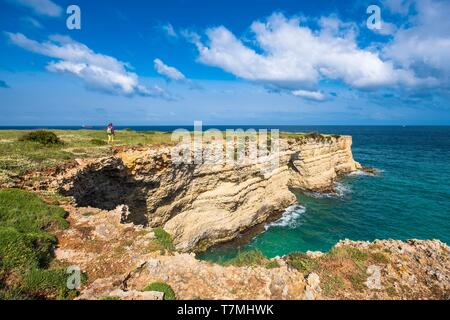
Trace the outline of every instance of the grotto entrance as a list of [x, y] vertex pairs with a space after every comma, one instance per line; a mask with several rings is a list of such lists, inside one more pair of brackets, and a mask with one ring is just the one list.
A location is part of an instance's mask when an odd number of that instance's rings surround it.
[[121, 205], [127, 205], [130, 213], [125, 222], [132, 222], [132, 223], [146, 226], [148, 224], [146, 196], [149, 189], [156, 186], [149, 186], [141, 182], [136, 180], [126, 167], [122, 163], [120, 159], [114, 159], [114, 161], [86, 168], [78, 173], [72, 180], [64, 190], [59, 190], [62, 195], [75, 197], [74, 198], [78, 207], [92, 207], [104, 210], [112, 210]]

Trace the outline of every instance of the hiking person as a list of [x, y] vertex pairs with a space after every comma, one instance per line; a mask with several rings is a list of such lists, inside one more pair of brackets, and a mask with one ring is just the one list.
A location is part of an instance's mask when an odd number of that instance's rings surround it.
[[109, 123], [107, 128], [108, 142], [109, 143], [114, 143], [115, 130], [112, 123]]

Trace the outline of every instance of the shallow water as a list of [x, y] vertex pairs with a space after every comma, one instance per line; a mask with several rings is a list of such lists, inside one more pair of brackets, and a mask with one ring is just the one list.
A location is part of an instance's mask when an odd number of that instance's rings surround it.
[[[270, 257], [286, 254], [295, 251], [319, 250], [328, 251], [338, 240], [348, 238], [354, 240], [397, 239], [403, 240], [412, 238], [425, 239], [438, 239], [450, 244], [450, 127], [309, 127], [289, 127], [289, 131], [307, 131], [314, 129], [324, 133], [348, 134], [353, 136], [353, 148], [354, 158], [365, 166], [378, 168], [381, 172], [378, 176], [370, 176], [359, 173], [350, 175], [340, 180], [337, 195], [310, 193], [298, 193], [299, 206], [289, 208], [280, 220], [267, 225], [265, 231], [254, 238], [247, 244], [239, 247], [232, 244], [213, 248], [199, 257], [204, 259], [218, 261], [230, 259], [240, 251], [258, 249]], [[281, 130], [288, 131], [284, 126]]]

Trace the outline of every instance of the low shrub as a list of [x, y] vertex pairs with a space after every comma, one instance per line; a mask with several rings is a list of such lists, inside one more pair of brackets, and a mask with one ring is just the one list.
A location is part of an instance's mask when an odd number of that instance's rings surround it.
[[99, 146], [104, 146], [108, 144], [105, 140], [97, 139], [91, 139], [90, 142], [92, 145]]
[[153, 230], [157, 244], [159, 244], [162, 248], [170, 251], [174, 251], [175, 249], [171, 235], [164, 230], [163, 228], [159, 227], [154, 229]]
[[165, 293], [163, 299], [166, 300], [176, 300], [176, 296], [175, 293], [171, 287], [167, 284], [163, 282], [155, 282], [148, 285], [148, 286], [144, 288], [144, 291], [156, 291]]
[[309, 257], [304, 253], [293, 253], [289, 255], [288, 260], [288, 265], [306, 274], [308, 274], [316, 270], [319, 266], [319, 262], [315, 259], [313, 259]]
[[236, 257], [226, 262], [225, 265], [244, 266], [262, 266], [267, 264], [268, 260], [261, 251], [257, 250], [250, 250], [252, 251], [247, 251], [239, 253]]
[[318, 132], [310, 132], [305, 134], [305, 138], [309, 139], [318, 140], [322, 140], [323, 136]]
[[274, 261], [271, 261], [264, 266], [268, 269], [272, 269], [280, 267], [280, 265], [277, 261], [273, 260]]
[[27, 141], [39, 143], [45, 145], [53, 145], [62, 144], [62, 140], [54, 133], [50, 131], [44, 130], [36, 130], [38, 131], [33, 131], [28, 133], [24, 135], [19, 138], [19, 141]]

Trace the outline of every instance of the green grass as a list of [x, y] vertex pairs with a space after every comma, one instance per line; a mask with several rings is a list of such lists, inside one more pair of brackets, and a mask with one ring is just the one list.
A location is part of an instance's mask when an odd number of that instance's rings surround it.
[[321, 280], [321, 286], [326, 296], [330, 296], [334, 294], [337, 290], [344, 288], [344, 281], [342, 277], [338, 275], [327, 274], [323, 274]]
[[270, 269], [279, 268], [280, 266], [278, 262], [274, 260], [272, 261], [271, 261], [264, 266], [268, 269]]
[[[54, 134], [60, 139], [61, 143], [37, 143], [33, 139], [20, 139], [29, 135], [35, 136], [38, 131], [8, 130], [0, 130], [0, 184], [6, 182], [13, 180], [15, 176], [24, 174], [29, 171], [46, 169], [77, 158], [92, 158], [113, 155], [113, 150], [107, 143], [107, 138], [106, 131], [94, 130], [54, 130], [48, 131]], [[116, 130], [116, 134], [114, 146], [160, 145], [171, 144], [171, 135], [166, 133], [156, 132], [151, 133], [119, 130]]]
[[243, 266], [261, 266], [266, 265], [268, 262], [267, 256], [266, 258], [263, 253], [258, 250], [250, 250], [252, 251], [247, 251], [239, 253], [236, 257], [226, 262], [225, 265], [231, 265], [240, 267]]
[[39, 233], [46, 229], [56, 228], [61, 229], [65, 228], [69, 225], [65, 219], [66, 215], [65, 211], [60, 207], [48, 205], [37, 196], [31, 193], [16, 189], [0, 189], [0, 221], [2, 227], [11, 227], [22, 233]]
[[53, 249], [56, 244], [56, 238], [50, 231], [67, 228], [68, 224], [64, 219], [66, 214], [63, 209], [45, 203], [37, 196], [31, 193], [16, 189], [0, 189], [0, 297], [15, 299], [48, 298], [66, 299], [72, 297], [76, 292], [66, 289], [66, 282], [67, 276], [64, 268], [49, 269], [49, 265], [53, 259]]
[[303, 273], [308, 274], [314, 271], [319, 267], [319, 263], [318, 260], [309, 257], [304, 253], [293, 253], [289, 255], [288, 260], [288, 265], [298, 270]]
[[365, 282], [367, 281], [367, 267], [372, 264], [390, 264], [389, 253], [377, 251], [357, 248], [350, 246], [342, 246], [333, 248], [322, 256], [317, 258], [310, 258], [304, 253], [292, 253], [288, 255], [286, 261], [290, 267], [294, 268], [306, 275], [312, 272], [319, 274], [321, 281], [321, 286], [324, 291], [325, 296], [336, 297], [338, 291], [352, 290], [361, 292], [367, 289]]
[[[106, 130], [44, 130], [50, 135], [56, 135], [61, 143], [36, 143], [34, 138], [20, 139], [26, 137], [40, 135], [43, 130], [34, 131], [14, 130], [0, 130], [0, 185], [7, 183], [13, 183], [17, 177], [31, 171], [39, 171], [80, 158], [95, 158], [113, 155], [113, 147], [107, 144]], [[171, 133], [169, 132], [121, 130], [116, 130], [114, 146], [144, 146], [169, 145], [177, 143], [171, 141]], [[331, 140], [336, 135], [326, 135], [315, 133], [296, 133], [280, 132], [280, 138], [304, 141], [308, 139]], [[270, 149], [270, 134], [268, 138]], [[54, 141], [51, 137], [48, 141]]]
[[160, 248], [163, 249], [170, 251], [174, 251], [175, 249], [171, 235], [164, 230], [163, 228], [159, 227], [154, 229], [153, 230], [154, 234], [156, 239], [155, 239], [158, 245], [162, 247]]
[[144, 291], [154, 291], [163, 292], [164, 294], [164, 300], [176, 300], [176, 296], [175, 293], [171, 287], [167, 284], [163, 282], [155, 282], [150, 284], [144, 288]]
[[44, 299], [48, 298], [61, 299], [70, 299], [76, 297], [76, 291], [67, 288], [67, 280], [68, 276], [65, 269], [33, 269], [26, 273], [23, 279], [22, 288], [30, 295]]

